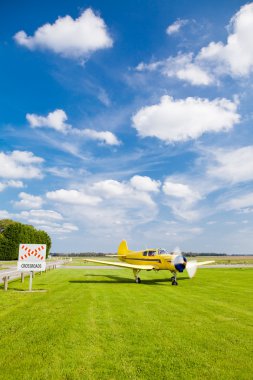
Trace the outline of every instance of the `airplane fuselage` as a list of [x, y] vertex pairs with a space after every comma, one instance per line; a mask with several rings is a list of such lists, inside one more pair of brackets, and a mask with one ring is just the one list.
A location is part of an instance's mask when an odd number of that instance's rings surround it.
[[130, 264], [139, 265], [153, 265], [155, 268], [155, 270], [168, 270], [172, 271], [172, 272], [177, 270], [173, 264], [173, 260], [175, 259], [175, 255], [167, 254], [161, 254], [163, 255], [158, 254], [158, 250], [156, 249], [151, 249], [153, 250], [139, 251], [129, 251], [126, 255], [122, 256], [118, 255], [119, 260], [126, 263]]

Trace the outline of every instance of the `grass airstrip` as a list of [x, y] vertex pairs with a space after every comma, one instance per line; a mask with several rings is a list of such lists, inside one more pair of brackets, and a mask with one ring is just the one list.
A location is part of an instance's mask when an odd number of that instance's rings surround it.
[[168, 272], [141, 272], [142, 284], [135, 284], [130, 270], [94, 270], [84, 269], [60, 269], [34, 276], [33, 289], [48, 291], [30, 293], [24, 292], [28, 287], [28, 277], [23, 285], [19, 280], [11, 282], [8, 291], [4, 292], [0, 284], [0, 379], [44, 380], [49, 379], [89, 380], [152, 379], [158, 380], [177, 379], [212, 379], [231, 380], [252, 379], [253, 367], [253, 300], [252, 296], [253, 268], [235, 269], [200, 269], [194, 279], [188, 280], [183, 274], [179, 278], [179, 286], [171, 286]]

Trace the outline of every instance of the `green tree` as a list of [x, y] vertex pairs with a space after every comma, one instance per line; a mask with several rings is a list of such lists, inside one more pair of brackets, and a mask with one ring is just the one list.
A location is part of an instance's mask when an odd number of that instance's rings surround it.
[[51, 239], [50, 237], [45, 231], [41, 230], [37, 230], [36, 233], [36, 243], [45, 244], [47, 245], [46, 254], [46, 256], [47, 258], [50, 252], [51, 246]]
[[9, 219], [1, 219], [0, 222], [0, 233], [1, 233], [11, 224], [16, 223], [13, 220]]
[[51, 247], [51, 239], [49, 235], [45, 231], [41, 230], [36, 230], [33, 226], [24, 224], [10, 220], [6, 219], [4, 220], [0, 220], [0, 260], [17, 260], [18, 258], [19, 244], [23, 243], [26, 244], [46, 244], [47, 248], [46, 257], [48, 257]]
[[8, 241], [1, 233], [0, 235], [0, 260], [8, 260], [8, 252], [9, 254], [8, 247]]

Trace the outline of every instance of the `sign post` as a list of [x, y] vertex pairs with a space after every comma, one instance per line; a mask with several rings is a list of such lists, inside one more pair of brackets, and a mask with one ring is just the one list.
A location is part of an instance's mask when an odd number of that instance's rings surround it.
[[18, 271], [25, 272], [30, 272], [29, 287], [29, 291], [32, 291], [32, 284], [34, 272], [40, 272], [45, 271], [46, 267], [46, 245], [44, 244], [20, 244], [19, 246]]
[[33, 276], [33, 272], [30, 272], [29, 285], [29, 291], [32, 291], [32, 286]]

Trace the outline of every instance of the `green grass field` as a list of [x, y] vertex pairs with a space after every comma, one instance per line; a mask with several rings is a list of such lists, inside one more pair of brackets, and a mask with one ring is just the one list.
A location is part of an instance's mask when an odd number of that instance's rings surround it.
[[143, 282], [138, 285], [133, 282], [132, 273], [127, 270], [55, 270], [34, 277], [34, 289], [46, 289], [48, 292], [27, 293], [20, 290], [28, 288], [28, 278], [23, 285], [18, 281], [11, 282], [8, 292], [4, 292], [0, 285], [0, 379], [21, 379], [25, 380], [66, 379], [116, 380], [121, 379], [174, 379], [208, 379], [231, 380], [252, 379], [253, 367], [253, 338], [253, 310], [252, 289], [253, 269], [200, 269], [194, 279], [188, 281], [183, 274], [179, 279], [179, 287], [172, 286], [168, 280], [169, 273], [163, 272], [156, 273], [148, 272], [141, 273]]

